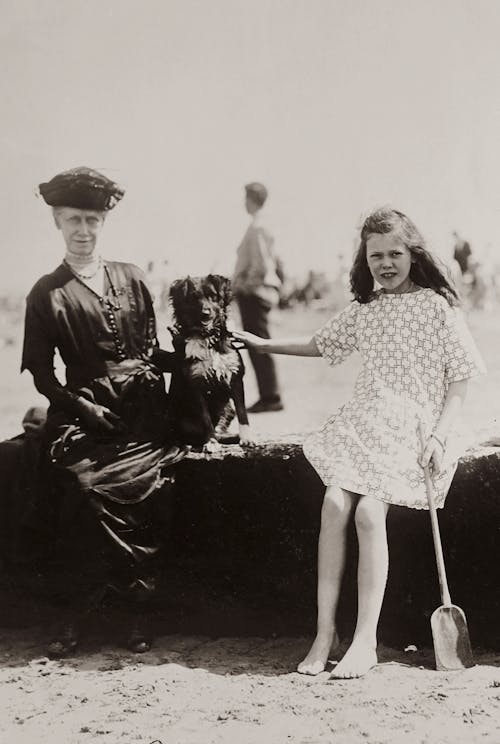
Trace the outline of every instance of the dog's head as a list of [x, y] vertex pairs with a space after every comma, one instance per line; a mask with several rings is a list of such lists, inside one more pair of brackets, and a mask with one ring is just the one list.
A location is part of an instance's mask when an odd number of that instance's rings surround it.
[[186, 277], [173, 282], [170, 289], [170, 297], [175, 317], [176, 326], [183, 336], [197, 335], [206, 336], [225, 330], [228, 306], [231, 299], [231, 281], [222, 275], [210, 274], [204, 277]]

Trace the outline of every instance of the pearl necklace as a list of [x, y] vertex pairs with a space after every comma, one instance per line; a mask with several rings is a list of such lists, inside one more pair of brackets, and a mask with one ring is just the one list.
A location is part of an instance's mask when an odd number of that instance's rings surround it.
[[89, 274], [85, 274], [79, 271], [71, 264], [70, 264], [66, 258], [63, 259], [63, 263], [68, 267], [71, 272], [79, 278], [83, 280], [89, 280], [94, 278], [102, 268], [103, 263], [101, 255], [99, 256], [95, 270]]

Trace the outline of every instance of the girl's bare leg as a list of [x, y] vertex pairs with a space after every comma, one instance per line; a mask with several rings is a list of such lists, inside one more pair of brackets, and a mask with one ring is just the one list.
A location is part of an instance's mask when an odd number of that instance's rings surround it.
[[318, 577], [317, 600], [318, 604], [317, 635], [307, 656], [298, 666], [298, 673], [316, 675], [324, 671], [331, 651], [339, 643], [335, 625], [335, 618], [345, 561], [346, 533], [347, 524], [357, 498], [353, 493], [329, 486], [325, 494], [321, 516], [321, 526], [318, 547]]
[[357, 623], [352, 643], [344, 656], [331, 675], [334, 678], [351, 678], [363, 676], [377, 661], [377, 628], [387, 579], [388, 565], [388, 551], [386, 527], [387, 504], [372, 498], [364, 496], [359, 499], [355, 514], [355, 521], [359, 546], [358, 585], [358, 614]]

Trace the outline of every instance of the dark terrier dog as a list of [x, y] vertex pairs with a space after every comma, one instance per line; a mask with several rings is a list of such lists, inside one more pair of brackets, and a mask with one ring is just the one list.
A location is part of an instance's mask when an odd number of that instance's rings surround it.
[[231, 399], [234, 403], [239, 425], [239, 441], [241, 445], [250, 443], [250, 432], [245, 404], [243, 383], [244, 367], [240, 353], [232, 346], [231, 335], [226, 326], [228, 305], [231, 299], [231, 280], [219, 275], [211, 274], [205, 277], [188, 277], [175, 281], [170, 288], [170, 297], [174, 313], [174, 327], [170, 329], [173, 337], [174, 353], [171, 382], [169, 392], [170, 410], [174, 427], [180, 443], [204, 447], [209, 450], [217, 447], [217, 437], [224, 432], [234, 415]]

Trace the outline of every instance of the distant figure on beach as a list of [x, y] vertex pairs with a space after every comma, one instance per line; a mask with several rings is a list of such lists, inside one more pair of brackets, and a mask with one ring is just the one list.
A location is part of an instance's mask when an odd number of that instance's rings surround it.
[[484, 268], [481, 262], [473, 254], [470, 244], [454, 230], [453, 235], [455, 240], [454, 249], [454, 258], [460, 267], [461, 277], [461, 283], [456, 283], [460, 288], [469, 308], [475, 310], [483, 310], [486, 304], [488, 287]]
[[155, 309], [157, 313], [166, 313], [169, 307], [169, 292], [172, 279], [168, 259], [164, 259], [159, 262], [153, 260], [149, 260], [146, 266], [145, 274], [148, 286], [151, 292]]
[[[141, 270], [134, 265], [103, 259], [96, 249], [108, 213], [122, 198], [125, 192], [109, 178], [89, 168], [80, 167], [61, 173], [39, 187], [41, 196], [52, 209], [53, 220], [64, 241], [65, 253], [59, 266], [38, 280], [27, 297], [22, 368], [32, 372], [36, 389], [50, 401], [44, 433], [50, 459], [54, 501], [62, 505], [62, 514], [72, 514], [59, 539], [76, 540], [86, 514], [95, 529], [95, 542], [106, 559], [106, 575], [84, 577], [96, 546], [84, 546], [84, 567], [67, 589], [74, 592], [79, 579], [84, 579], [85, 589], [79, 593], [47, 650], [52, 657], [64, 657], [76, 647], [84, 616], [103, 593], [109, 589], [131, 602], [132, 609], [153, 594], [163, 536], [160, 516], [167, 505], [173, 479], [165, 477], [165, 468], [183, 455], [177, 447], [170, 446], [164, 379], [153, 358], [158, 345], [152, 299]], [[136, 653], [148, 650], [152, 640], [142, 628], [143, 605], [127, 636], [127, 646]], [[65, 365], [66, 385], [57, 378], [53, 363], [56, 349]]]
[[[310, 651], [298, 667], [298, 672], [314, 676], [324, 671], [331, 652], [340, 645], [336, 627], [336, 613], [344, 570], [347, 526], [353, 516], [359, 544], [357, 622], [352, 643], [330, 676], [341, 679], [360, 677], [377, 663], [377, 628], [387, 580], [388, 566], [386, 515], [391, 504], [417, 509], [428, 509], [423, 466], [431, 465], [437, 506], [442, 508], [462, 450], [456, 422], [466, 393], [468, 379], [482, 371], [483, 365], [457, 308], [457, 295], [427, 247], [417, 227], [401, 211], [385, 208], [374, 212], [364, 221], [359, 246], [350, 274], [353, 302], [331, 319], [311, 338], [266, 340], [242, 331], [233, 334], [256, 352], [322, 357], [335, 366], [355, 351], [360, 353], [363, 365], [351, 399], [304, 442], [304, 453], [326, 486], [318, 548], [317, 634]], [[424, 446], [419, 441], [422, 430]], [[375, 280], [381, 288], [375, 291]]]
[[469, 261], [472, 254], [471, 248], [469, 242], [462, 238], [456, 230], [452, 233], [455, 242], [454, 245], [453, 257], [458, 264], [463, 276], [469, 269]]
[[[278, 306], [281, 281], [279, 274], [279, 267], [274, 248], [274, 237], [263, 219], [262, 210], [268, 196], [267, 188], [262, 183], [254, 182], [245, 185], [245, 209], [252, 218], [238, 249], [232, 285], [244, 329], [263, 338], [269, 338], [269, 314], [272, 309]], [[274, 359], [268, 354], [259, 354], [250, 348], [249, 353], [256, 377], [259, 396], [258, 400], [248, 408], [248, 413], [279, 411], [284, 409]]]

